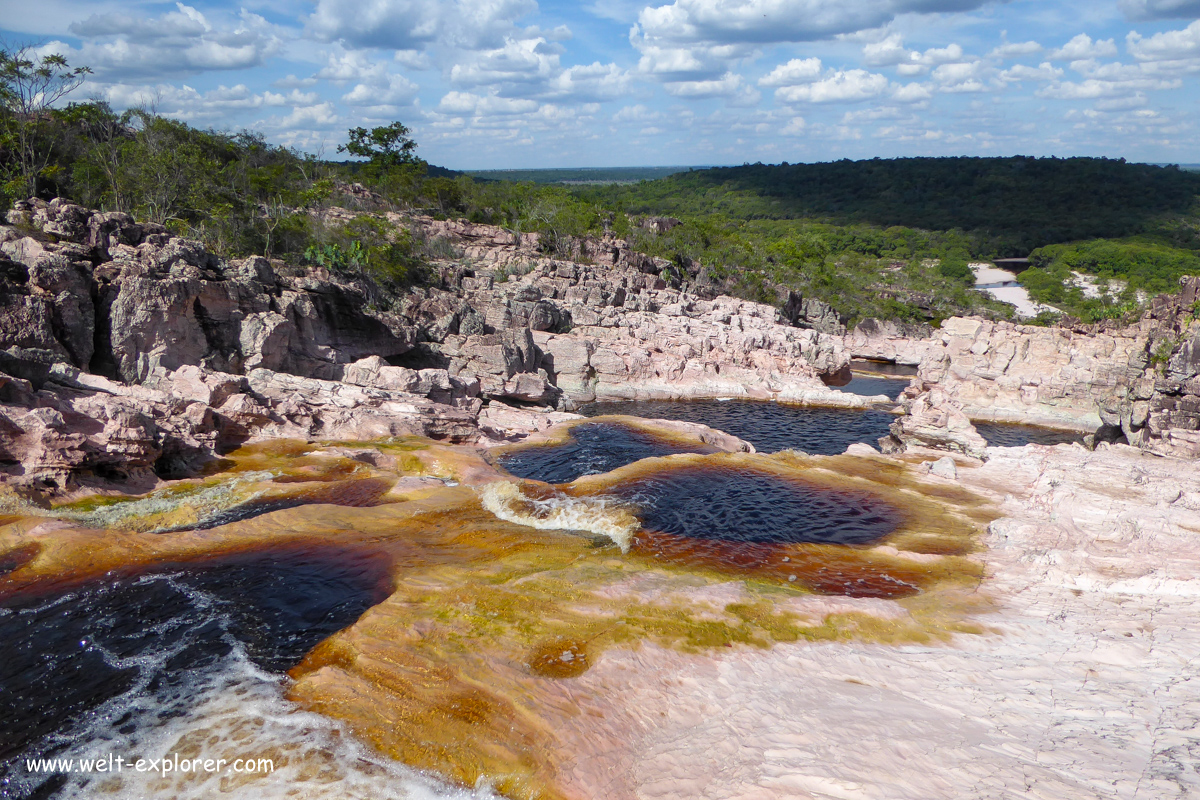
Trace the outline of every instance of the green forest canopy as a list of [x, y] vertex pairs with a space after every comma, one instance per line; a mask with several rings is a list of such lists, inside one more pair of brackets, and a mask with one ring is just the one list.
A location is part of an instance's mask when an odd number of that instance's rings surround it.
[[1200, 191], [1200, 174], [1177, 168], [1127, 163], [1124, 159], [1011, 157], [1007, 158], [902, 158], [808, 164], [752, 165], [691, 171], [633, 186], [596, 188], [587, 196], [631, 213], [688, 214], [720, 212], [743, 219], [814, 219], [841, 224], [866, 223], [884, 227], [901, 226], [932, 230], [964, 230], [980, 243], [978, 249], [996, 257], [1023, 256], [1043, 245], [1095, 238], [1117, 238], [1155, 231], [1167, 217], [1192, 213]]

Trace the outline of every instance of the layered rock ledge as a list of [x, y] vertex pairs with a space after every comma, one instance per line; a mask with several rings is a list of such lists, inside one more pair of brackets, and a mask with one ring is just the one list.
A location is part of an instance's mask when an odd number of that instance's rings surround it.
[[879, 359], [918, 366], [916, 393], [936, 387], [956, 403], [970, 420], [1033, 424], [1091, 433], [1097, 442], [1121, 440], [1153, 453], [1193, 458], [1200, 456], [1200, 325], [1194, 308], [1200, 293], [1200, 278], [1185, 279], [1178, 295], [1158, 297], [1139, 321], [1124, 327], [1116, 325], [1041, 327], [954, 317], [926, 335], [918, 330], [869, 320], [846, 336], [843, 343], [852, 356]]
[[794, 295], [784, 309], [690, 290], [662, 264], [614, 239], [577, 241], [574, 261], [545, 256], [535, 236], [520, 236], [494, 227], [393, 216], [395, 225], [418, 229], [464, 255], [438, 264], [437, 280], [397, 296], [362, 275], [339, 275], [258, 257], [226, 261], [157, 225], [140, 223], [126, 214], [93, 212], [66, 201], [18, 203], [0, 230], [0, 468], [8, 481], [40, 491], [63, 492], [81, 481], [144, 484], [185, 474], [224, 449], [265, 438], [348, 439], [414, 434], [456, 442], [507, 440], [547, 427], [579, 404], [594, 400], [736, 397], [861, 408], [872, 400], [836, 391], [825, 384], [846, 379], [848, 358], [840, 338], [812, 328], [829, 321], [821, 304]]

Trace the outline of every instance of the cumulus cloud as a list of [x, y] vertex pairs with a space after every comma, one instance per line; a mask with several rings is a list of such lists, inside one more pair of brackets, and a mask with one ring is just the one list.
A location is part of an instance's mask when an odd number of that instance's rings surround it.
[[717, 80], [683, 81], [664, 84], [666, 91], [676, 97], [701, 99], [712, 98], [725, 98], [731, 100], [736, 104], [751, 105], [757, 102], [761, 96], [757, 91], [746, 85], [742, 76], [732, 73], [727, 73]]
[[1043, 62], [1037, 68], [1025, 65], [1016, 65], [1000, 73], [999, 79], [1005, 82], [1040, 81], [1049, 81], [1061, 78], [1064, 73], [1062, 69], [1054, 67], [1050, 62]]
[[803, 59], [794, 59], [784, 64], [778, 66], [771, 72], [759, 80], [759, 85], [768, 87], [787, 86], [811, 82], [818, 79], [822, 72], [822, 63], [820, 59], [815, 57]]
[[621, 96], [628, 91], [630, 83], [630, 74], [615, 65], [596, 62], [590, 65], [579, 65], [564, 70], [548, 83], [549, 93], [557, 97], [571, 97], [578, 100], [606, 100]]
[[383, 82], [360, 83], [341, 98], [342, 102], [351, 106], [410, 106], [416, 98], [419, 87], [402, 75], [388, 75]]
[[960, 62], [943, 64], [932, 71], [931, 77], [938, 85], [940, 91], [950, 93], [986, 92], [987, 86], [986, 81], [990, 68], [980, 60], [969, 62]]
[[399, 50], [421, 50], [436, 40], [470, 48], [497, 47], [515, 30], [515, 21], [537, 10], [536, 0], [457, 0], [437, 3], [426, 0], [318, 0], [315, 10], [307, 19], [307, 28], [314, 37], [324, 41], [340, 41], [349, 47], [372, 47]]
[[560, 71], [559, 60], [562, 50], [561, 46], [539, 37], [530, 39], [506, 39], [501, 47], [471, 54], [470, 60], [453, 66], [450, 72], [450, 79], [459, 85], [474, 86], [507, 83], [543, 83]]
[[775, 97], [782, 102], [791, 104], [803, 102], [816, 103], [849, 102], [858, 102], [877, 97], [887, 90], [889, 82], [885, 76], [859, 69], [833, 71], [819, 80], [776, 89]]
[[1180, 61], [1200, 58], [1200, 21], [1196, 21], [1183, 30], [1178, 30], [1158, 33], [1146, 38], [1135, 32], [1130, 32], [1127, 37], [1127, 50], [1133, 57], [1141, 61]]
[[1094, 61], [1072, 62], [1072, 68], [1084, 76], [1082, 81], [1069, 82], [1055, 81], [1037, 92], [1039, 96], [1068, 100], [1089, 99], [1125, 96], [1147, 91], [1173, 89], [1182, 85], [1182, 79], [1156, 73], [1153, 69], [1141, 64], [1126, 65], [1118, 63], [1100, 64]]
[[1133, 19], [1142, 20], [1174, 18], [1190, 18], [1200, 16], [1200, 0], [1120, 0], [1119, 7], [1126, 15]]
[[1044, 49], [1041, 44], [1035, 41], [1030, 41], [1019, 43], [1011, 43], [1006, 41], [994, 49], [989, 53], [989, 57], [1004, 59], [1014, 58], [1036, 54], [1042, 52]]
[[911, 76], [925, 74], [932, 68], [942, 64], [957, 62], [964, 59], [964, 52], [960, 45], [954, 43], [942, 48], [931, 48], [921, 52], [905, 48], [900, 34], [891, 34], [883, 40], [866, 44], [863, 49], [864, 64], [878, 67], [895, 66], [901, 75]]
[[1093, 41], [1089, 35], [1081, 33], [1073, 38], [1062, 47], [1050, 52], [1048, 57], [1052, 60], [1074, 61], [1116, 56], [1118, 51], [1113, 39]]
[[645, 8], [639, 15], [637, 28], [647, 41], [738, 43], [763, 44], [812, 41], [883, 26], [901, 13], [914, 12], [963, 11], [983, 6], [987, 0], [676, 0], [672, 4]]
[[176, 2], [176, 10], [157, 17], [137, 17], [121, 13], [94, 15], [68, 26], [68, 30], [83, 41], [78, 49], [62, 42], [54, 42], [41, 49], [61, 53], [73, 63], [88, 65], [100, 80], [118, 81], [175, 74], [184, 75], [205, 71], [245, 69], [261, 65], [267, 57], [279, 51], [282, 43], [270, 24], [261, 17], [243, 10], [238, 18], [211, 20], [196, 8]]
[[285, 94], [269, 92], [257, 93], [242, 83], [229, 87], [222, 85], [206, 92], [201, 92], [186, 84], [179, 86], [169, 84], [143, 85], [119, 83], [93, 86], [95, 92], [114, 107], [120, 109], [138, 107], [151, 108], [157, 113], [198, 124], [210, 124], [237, 112], [272, 107], [291, 108], [318, 104], [318, 96], [314, 93], [295, 90]]
[[493, 95], [479, 95], [467, 92], [451, 91], [442, 98], [437, 109], [443, 113], [460, 116], [483, 115], [491, 116], [527, 114], [538, 110], [539, 104], [535, 101], [527, 99], [505, 98]]
[[926, 101], [932, 98], [933, 92], [929, 87], [918, 83], [911, 83], [895, 87], [892, 92], [892, 99], [898, 102], [907, 103], [917, 103]]

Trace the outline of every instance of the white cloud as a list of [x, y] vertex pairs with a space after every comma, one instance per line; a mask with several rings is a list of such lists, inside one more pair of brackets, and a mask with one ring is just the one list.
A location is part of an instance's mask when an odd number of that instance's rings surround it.
[[619, 97], [628, 91], [630, 80], [629, 74], [615, 65], [595, 62], [593, 64], [570, 67], [549, 82], [550, 95], [558, 97], [569, 97], [579, 100], [604, 100]]
[[749, 43], [756, 45], [772, 43], [814, 41], [842, 34], [880, 27], [902, 13], [970, 10], [984, 5], [986, 0], [676, 0], [671, 5], [644, 8], [639, 15], [637, 28], [649, 43], [659, 39], [677, 42]]
[[151, 109], [158, 113], [195, 124], [207, 125], [227, 118], [234, 113], [268, 107], [285, 107], [310, 106], [319, 102], [316, 93], [303, 93], [294, 89], [286, 94], [269, 92], [255, 93], [243, 83], [231, 87], [222, 85], [206, 92], [200, 92], [188, 85], [175, 86], [170, 84], [144, 85], [118, 83], [93, 86], [95, 93], [118, 109], [142, 107]]
[[822, 63], [820, 59], [814, 57], [803, 59], [793, 59], [784, 64], [780, 65], [758, 81], [759, 85], [769, 87], [786, 86], [812, 82], [820, 77], [822, 70]]
[[437, 3], [426, 0], [318, 0], [315, 10], [307, 20], [307, 28], [312, 35], [323, 41], [340, 41], [350, 48], [380, 48], [403, 51], [422, 50], [434, 41], [470, 48], [497, 47], [515, 30], [515, 21], [535, 11], [538, 5], [532, 0], [458, 0]]
[[714, 98], [730, 98], [740, 104], [751, 105], [757, 102], [761, 96], [757, 91], [745, 85], [742, 76], [732, 73], [727, 73], [719, 79], [709, 80], [672, 82], [663, 85], [667, 92], [676, 97], [699, 99]]
[[863, 49], [864, 63], [871, 67], [892, 66], [909, 60], [911, 53], [908, 49], [904, 47], [901, 35], [894, 32], [878, 42], [868, 42]]
[[792, 118], [778, 133], [788, 136], [795, 136], [803, 134], [807, 129], [807, 124], [804, 118], [796, 116]]
[[662, 113], [657, 111], [652, 111], [646, 106], [642, 104], [634, 104], [636, 105], [622, 107], [617, 113], [613, 115], [613, 121], [618, 123], [629, 122], [641, 122], [662, 119]]
[[528, 39], [507, 38], [501, 47], [469, 54], [465, 60], [451, 67], [450, 80], [454, 83], [467, 86], [476, 86], [506, 83], [521, 83], [544, 82], [561, 71], [559, 65], [561, 46], [547, 42], [543, 37]]
[[68, 26], [69, 31], [83, 41], [78, 49], [57, 40], [41, 47], [44, 52], [54, 51], [66, 56], [71, 63], [89, 65], [99, 80], [118, 81], [192, 74], [204, 71], [245, 69], [258, 66], [283, 46], [273, 27], [261, 17], [243, 10], [238, 18], [212, 20], [192, 6], [176, 2], [177, 10], [155, 17], [137, 17], [121, 13], [95, 15]]
[[337, 114], [333, 103], [327, 101], [322, 103], [295, 108], [292, 113], [282, 118], [277, 119], [276, 123], [280, 128], [309, 130], [316, 129], [333, 129], [339, 126], [344, 122]]
[[1113, 39], [1093, 41], [1087, 34], [1081, 33], [1073, 38], [1061, 48], [1051, 51], [1048, 56], [1052, 60], [1073, 61], [1114, 56], [1118, 53]]
[[343, 103], [353, 106], [410, 106], [416, 98], [419, 87], [402, 75], [388, 75], [385, 82], [360, 83], [341, 98]]
[[1200, 19], [1184, 29], [1158, 33], [1146, 38], [1135, 32], [1130, 32], [1127, 36], [1127, 50], [1135, 58], [1141, 61], [1180, 61], [1200, 58]]
[[785, 103], [809, 102], [814, 103], [845, 102], [857, 102], [879, 96], [887, 90], [889, 83], [885, 76], [858, 69], [844, 71], [838, 70], [815, 82], [783, 87], [776, 90], [775, 95], [778, 100]]
[[1144, 91], [1174, 89], [1182, 86], [1182, 79], [1156, 74], [1150, 65], [1139, 64], [1127, 65], [1118, 63], [1100, 64], [1094, 61], [1072, 62], [1072, 68], [1084, 76], [1085, 80], [1077, 82], [1053, 82], [1036, 93], [1040, 96], [1061, 99], [1090, 99], [1130, 95]]
[[1035, 41], [1030, 41], [1019, 43], [1011, 43], [1006, 41], [1005, 43], [995, 48], [989, 53], [989, 57], [994, 58], [1006, 59], [1036, 54], [1042, 52], [1044, 49], [1041, 44]]
[[539, 104], [535, 101], [527, 99], [505, 98], [493, 95], [483, 96], [465, 92], [451, 91], [442, 98], [438, 106], [438, 110], [447, 114], [463, 116], [476, 115], [491, 116], [528, 114], [538, 110]]
[[969, 93], [986, 91], [988, 87], [987, 82], [994, 73], [994, 69], [981, 60], [943, 64], [932, 71], [931, 77], [938, 85], [939, 91], [947, 93]]
[[916, 103], [925, 101], [931, 99], [933, 93], [927, 86], [917, 83], [910, 83], [898, 86], [892, 92], [892, 98], [898, 102], [909, 103]]
[[371, 58], [363, 52], [351, 51], [352, 52], [331, 53], [325, 66], [312, 77], [338, 84], [342, 84], [354, 81], [361, 82], [379, 82], [386, 78], [386, 63]]
[[891, 34], [883, 40], [866, 44], [863, 49], [864, 64], [878, 67], [895, 66], [900, 75], [911, 76], [926, 74], [932, 68], [942, 64], [957, 62], [964, 60], [964, 51], [960, 45], [952, 43], [942, 48], [931, 48], [922, 52], [905, 49], [900, 34]]
[[1049, 81], [1061, 78], [1064, 73], [1062, 69], [1055, 67], [1048, 62], [1043, 62], [1037, 68], [1018, 64], [1000, 73], [999, 79], [1005, 82], [1038, 81]]

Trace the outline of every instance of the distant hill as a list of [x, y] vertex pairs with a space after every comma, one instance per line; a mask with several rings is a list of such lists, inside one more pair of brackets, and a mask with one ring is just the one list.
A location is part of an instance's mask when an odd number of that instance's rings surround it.
[[1024, 255], [1038, 246], [1084, 239], [1124, 237], [1151, 231], [1162, 219], [1192, 212], [1200, 194], [1200, 173], [1169, 166], [1127, 163], [1122, 159], [1012, 157], [1008, 158], [917, 158], [772, 165], [758, 164], [690, 171], [638, 186], [597, 188], [594, 195], [631, 213], [690, 214], [718, 212], [745, 219], [818, 219], [839, 223], [863, 223], [940, 230], [961, 229], [972, 233], [996, 255]]
[[669, 167], [570, 168], [511, 170], [480, 170], [468, 171], [464, 173], [477, 179], [535, 183], [542, 184], [594, 185], [629, 184], [662, 178], [694, 168], [685, 166]]

